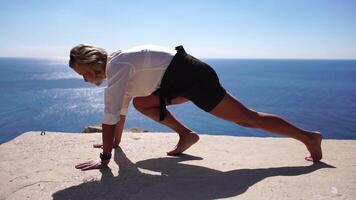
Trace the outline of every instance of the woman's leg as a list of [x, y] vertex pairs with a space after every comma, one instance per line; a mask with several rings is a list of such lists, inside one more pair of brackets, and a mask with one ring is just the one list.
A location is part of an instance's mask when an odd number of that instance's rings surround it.
[[257, 128], [278, 134], [294, 138], [304, 143], [312, 156], [305, 158], [308, 160], [319, 161], [322, 157], [321, 145], [322, 135], [318, 132], [313, 132], [304, 130], [297, 127], [287, 121], [276, 115], [265, 113], [255, 111], [246, 107], [236, 99], [228, 93], [227, 93], [223, 99], [210, 113], [218, 117], [238, 124], [247, 127], [253, 128]]
[[[146, 97], [137, 97], [133, 99], [133, 104], [136, 109], [145, 115], [158, 122], [165, 125], [173, 130], [178, 133], [179, 137], [179, 141], [175, 148], [171, 151], [167, 152], [168, 155], [176, 155], [180, 154], [191, 146], [199, 140], [199, 136], [194, 132], [178, 120], [167, 110], [167, 112], [164, 121], [159, 121], [159, 115], [160, 109], [159, 96], [155, 95], [151, 95]], [[170, 105], [176, 104], [180, 104], [188, 101], [187, 99], [180, 97], [171, 100]]]

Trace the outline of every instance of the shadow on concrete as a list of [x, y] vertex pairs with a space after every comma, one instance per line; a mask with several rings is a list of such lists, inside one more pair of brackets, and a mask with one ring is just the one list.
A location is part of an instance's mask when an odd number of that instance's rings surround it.
[[[240, 169], [225, 172], [205, 167], [180, 163], [181, 162], [191, 160], [201, 160], [202, 158], [185, 154], [180, 157], [173, 157], [157, 158], [140, 161], [135, 164], [131, 162], [119, 147], [115, 151], [114, 161], [120, 166], [119, 174], [116, 178], [109, 168], [101, 169], [102, 177], [100, 181], [85, 182], [79, 185], [70, 187], [57, 192], [52, 195], [54, 199], [58, 200], [71, 199], [104, 199], [108, 200], [121, 199], [208, 199], [226, 198], [237, 196], [245, 192], [251, 186], [268, 177], [279, 176], [296, 176], [311, 173], [319, 169], [326, 168], [336, 168], [323, 162], [315, 163], [309, 166], [280, 167], [274, 168]], [[148, 174], [141, 171], [146, 170], [154, 171], [154, 174]]]

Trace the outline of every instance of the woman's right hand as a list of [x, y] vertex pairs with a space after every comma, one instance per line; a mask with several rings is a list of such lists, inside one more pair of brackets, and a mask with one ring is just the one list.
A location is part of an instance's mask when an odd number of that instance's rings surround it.
[[82, 171], [94, 169], [99, 169], [107, 167], [107, 166], [110, 161], [110, 158], [109, 160], [101, 161], [103, 160], [95, 161], [93, 160], [82, 163], [75, 166], [76, 169], [81, 169]]

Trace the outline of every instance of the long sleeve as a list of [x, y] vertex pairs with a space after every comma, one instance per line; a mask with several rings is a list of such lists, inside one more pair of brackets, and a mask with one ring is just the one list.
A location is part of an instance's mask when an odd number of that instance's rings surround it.
[[122, 110], [127, 110], [128, 104], [130, 100], [130, 97], [126, 95], [126, 90], [128, 81], [132, 75], [133, 69], [132, 65], [125, 63], [115, 63], [114, 66], [110, 66], [107, 73], [111, 76], [108, 79], [108, 86], [105, 90], [104, 102], [105, 104], [103, 124], [114, 125], [119, 121], [119, 117]]
[[122, 106], [121, 108], [120, 115], [122, 115], [126, 116], [126, 115], [128, 111], [129, 104], [132, 98], [130, 95], [126, 94], [125, 93], [123, 100]]

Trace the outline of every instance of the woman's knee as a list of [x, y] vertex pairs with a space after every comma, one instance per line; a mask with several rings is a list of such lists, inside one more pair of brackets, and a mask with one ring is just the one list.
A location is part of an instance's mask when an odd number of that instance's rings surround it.
[[133, 98], [132, 102], [134, 107], [139, 111], [144, 109], [149, 108], [159, 107], [159, 100], [157, 96], [150, 95], [152, 96], [142, 97], [137, 97]]
[[143, 101], [141, 97], [135, 97], [134, 99], [133, 97], [132, 103], [135, 108], [135, 109], [139, 110], [144, 109], [144, 104], [142, 103]]

